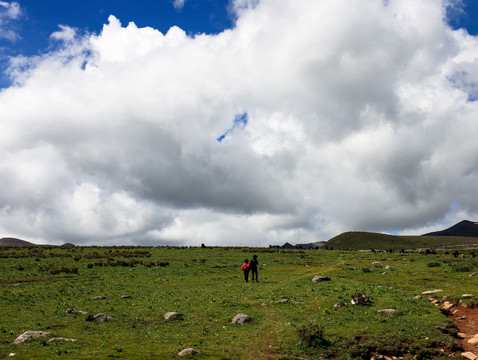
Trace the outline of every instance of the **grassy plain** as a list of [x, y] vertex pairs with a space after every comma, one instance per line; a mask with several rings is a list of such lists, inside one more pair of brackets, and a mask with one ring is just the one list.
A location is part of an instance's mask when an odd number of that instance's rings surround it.
[[[460, 298], [463, 293], [477, 293], [478, 277], [469, 277], [470, 273], [478, 270], [478, 262], [470, 256], [456, 259], [452, 254], [382, 253], [315, 250], [289, 250], [238, 248], [144, 248], [60, 247], [54, 248], [0, 248], [0, 359], [174, 359], [182, 349], [191, 347], [199, 351], [198, 359], [368, 359], [375, 354], [403, 356], [420, 359], [446, 359], [453, 353], [459, 353], [452, 326], [446, 316], [425, 297], [415, 300], [411, 298], [427, 290], [442, 289], [440, 297]], [[240, 268], [244, 258], [251, 258], [254, 253], [259, 257], [259, 283], [245, 283]], [[11, 344], [17, 336], [28, 330], [50, 331], [49, 337], [15, 345]], [[104, 313], [115, 318], [114, 322], [87, 321], [87, 315], [66, 315], [66, 309], [87, 310], [91, 314]], [[357, 293], [366, 294], [371, 300], [370, 304], [333, 307], [336, 303], [347, 302]], [[231, 320], [237, 313], [247, 313], [254, 321], [243, 325], [232, 325]], [[162, 317], [171, 310], [183, 314], [180, 320], [168, 322]], [[48, 343], [50, 337], [75, 338], [75, 342]], [[311, 280], [315, 274], [329, 276], [332, 281], [315, 283]], [[397, 309], [391, 317], [377, 311], [381, 309]], [[96, 296], [106, 296], [105, 300], [91, 300]], [[131, 299], [120, 299], [121, 295], [130, 295]], [[278, 303], [283, 299], [289, 299], [288, 303]]]

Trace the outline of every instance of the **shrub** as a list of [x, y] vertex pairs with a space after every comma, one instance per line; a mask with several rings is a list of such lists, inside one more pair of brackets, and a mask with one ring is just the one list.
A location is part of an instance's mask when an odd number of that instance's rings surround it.
[[298, 329], [298, 336], [300, 341], [302, 345], [309, 347], [324, 347], [329, 345], [329, 341], [324, 338], [324, 330], [323, 326], [316, 324], [309, 324]]

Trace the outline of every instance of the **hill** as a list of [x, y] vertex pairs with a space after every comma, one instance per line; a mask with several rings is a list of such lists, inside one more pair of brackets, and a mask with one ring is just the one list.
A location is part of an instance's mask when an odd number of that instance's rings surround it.
[[467, 220], [464, 220], [444, 230], [428, 233], [421, 236], [451, 236], [474, 237], [478, 237], [478, 223]]
[[1, 238], [0, 241], [0, 247], [15, 247], [32, 246], [36, 246], [36, 244], [23, 240], [15, 238], [5, 237], [7, 238]]
[[478, 245], [478, 237], [460, 236], [397, 236], [393, 235], [369, 232], [346, 232], [335, 237], [329, 240], [326, 245], [330, 249], [370, 250], [369, 249], [383, 250], [394, 249], [392, 250], [407, 249], [430, 248], [448, 247], [450, 248]]

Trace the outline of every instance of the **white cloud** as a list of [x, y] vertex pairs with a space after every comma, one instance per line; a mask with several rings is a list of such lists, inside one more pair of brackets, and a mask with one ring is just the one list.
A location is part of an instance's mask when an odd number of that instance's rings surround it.
[[[475, 38], [462, 31], [452, 31], [444, 20], [446, 1], [424, 0], [317, 1], [266, 0], [233, 2], [238, 17], [235, 28], [216, 35], [189, 36], [176, 26], [164, 34], [152, 28], [139, 28], [132, 22], [125, 27], [112, 15], [100, 34], [80, 35], [66, 25], [51, 37], [65, 41], [62, 49], [40, 57], [15, 59], [9, 70], [17, 85], [0, 92], [0, 166], [3, 175], [0, 181], [0, 233], [46, 242], [175, 244], [260, 245], [309, 242], [328, 239], [346, 230], [413, 232], [451, 224], [458, 217], [478, 214], [476, 182], [478, 178], [477, 103], [469, 100], [476, 98], [478, 44]], [[233, 123], [247, 113], [247, 121]], [[226, 134], [227, 141], [216, 140]]]
[[186, 1], [187, 0], [174, 0], [173, 3], [174, 8], [178, 10], [183, 8]]
[[12, 2], [0, 1], [0, 37], [8, 40], [13, 41], [18, 40], [19, 36], [10, 26], [12, 20], [16, 20], [21, 16], [22, 12], [20, 5], [16, 2]]

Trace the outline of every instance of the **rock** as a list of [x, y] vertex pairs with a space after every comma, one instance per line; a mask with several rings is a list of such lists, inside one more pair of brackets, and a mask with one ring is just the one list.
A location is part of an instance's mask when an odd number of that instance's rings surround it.
[[66, 310], [66, 315], [87, 315], [88, 313], [88, 311], [83, 310], [79, 310], [72, 308]]
[[99, 313], [93, 317], [93, 320], [99, 322], [108, 322], [115, 321], [116, 319], [103, 313]]
[[454, 304], [448, 301], [446, 301], [442, 304], [442, 308], [445, 310], [449, 310], [455, 306]]
[[387, 314], [385, 315], [391, 316], [399, 311], [395, 309], [379, 309], [381, 310], [377, 310], [377, 312]]
[[422, 296], [420, 295], [416, 295], [418, 296], [415, 296], [411, 299], [415, 300], [419, 300], [422, 299]]
[[280, 299], [282, 300], [278, 300], [277, 303], [282, 303], [280, 304], [287, 303], [289, 302], [289, 299]]
[[320, 282], [327, 281], [331, 281], [331, 279], [329, 277], [325, 276], [317, 276], [317, 275], [311, 280], [314, 282]]
[[122, 299], [130, 299], [133, 297], [130, 295], [123, 295], [119, 297]]
[[471, 298], [474, 296], [471, 294], [464, 294], [463, 293], [462, 298]]
[[352, 305], [362, 304], [360, 305], [366, 304], [371, 302], [369, 297], [367, 295], [363, 294], [357, 294], [357, 295], [352, 297], [351, 302]]
[[23, 343], [34, 338], [43, 337], [47, 336], [49, 333], [50, 332], [38, 331], [26, 331], [15, 339], [13, 343], [14, 344], [18, 344]]
[[475, 272], [469, 275], [470, 277], [477, 276], [478, 276], [478, 272]]
[[434, 289], [436, 290], [431, 290], [423, 292], [422, 293], [421, 295], [428, 295], [444, 291], [440, 289]]
[[465, 353], [461, 353], [461, 357], [462, 356], [467, 359], [471, 360], [475, 360], [478, 359], [478, 355], [477, 357], [474, 353], [470, 352], [463, 352]]
[[170, 321], [176, 320], [181, 318], [181, 314], [177, 312], [167, 312], [164, 316], [165, 320]]
[[178, 356], [182, 356], [193, 355], [199, 354], [199, 351], [196, 350], [192, 348], [187, 348], [178, 353]]
[[241, 314], [237, 314], [233, 319], [231, 323], [234, 324], [243, 324], [249, 322], [253, 321], [252, 320], [249, 315], [240, 313]]
[[386, 265], [385, 268], [386, 270], [390, 270], [393, 268], [389, 265]]
[[458, 338], [462, 338], [462, 339], [466, 338], [466, 334], [461, 332], [458, 332], [457, 335]]
[[474, 337], [470, 339], [467, 342], [472, 345], [478, 345], [478, 338]]
[[91, 299], [93, 300], [103, 300], [107, 299], [106, 296], [96, 296]]
[[63, 341], [68, 342], [74, 342], [78, 340], [76, 339], [72, 339], [60, 337], [55, 337], [57, 338], [52, 338], [47, 341], [50, 342], [59, 342]]

